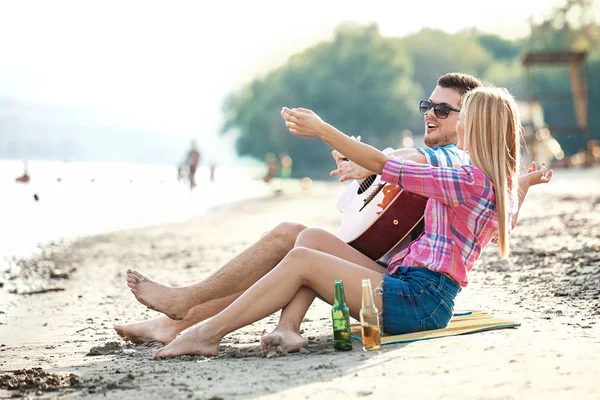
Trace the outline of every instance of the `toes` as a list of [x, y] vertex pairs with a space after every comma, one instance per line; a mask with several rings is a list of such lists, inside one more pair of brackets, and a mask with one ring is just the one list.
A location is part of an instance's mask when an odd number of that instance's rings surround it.
[[267, 353], [269, 351], [272, 340], [272, 335], [266, 335], [261, 338], [261, 350], [263, 353]]
[[281, 353], [283, 349], [282, 344], [282, 337], [279, 335], [270, 334], [261, 338], [261, 347], [263, 353], [269, 353], [273, 351]]
[[155, 349], [153, 351], [153, 357], [156, 359], [164, 358], [164, 353], [165, 347], [161, 347], [163, 348]]
[[271, 344], [273, 346], [280, 346], [282, 343], [282, 337], [278, 335], [277, 335], [272, 339]]
[[146, 281], [149, 279], [137, 271], [133, 270], [132, 271], [131, 275], [135, 276], [136, 277], [141, 281]]
[[267, 345], [271, 344], [271, 343], [273, 339], [273, 335], [269, 334], [271, 335], [266, 335], [261, 338], [262, 345], [263, 344]]

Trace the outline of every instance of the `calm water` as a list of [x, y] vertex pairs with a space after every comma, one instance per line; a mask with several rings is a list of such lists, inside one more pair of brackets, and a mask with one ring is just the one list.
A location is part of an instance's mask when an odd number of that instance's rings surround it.
[[[204, 214], [212, 207], [245, 199], [267, 195], [271, 192], [268, 186], [258, 179], [265, 171], [261, 168], [251, 168], [231, 167], [217, 168], [215, 182], [209, 182], [209, 173], [207, 167], [202, 167], [196, 172], [198, 187], [192, 192], [184, 181], [178, 182], [176, 168], [172, 166], [150, 165], [32, 161], [27, 164], [31, 181], [27, 184], [16, 183], [15, 178], [23, 173], [23, 163], [19, 161], [0, 160], [0, 260], [17, 255], [26, 255], [41, 243], [130, 228], [182, 221]], [[36, 193], [40, 201], [33, 199]]]

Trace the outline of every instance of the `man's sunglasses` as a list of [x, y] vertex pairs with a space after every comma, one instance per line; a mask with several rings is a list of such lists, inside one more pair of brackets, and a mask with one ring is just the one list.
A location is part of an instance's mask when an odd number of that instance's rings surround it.
[[442, 119], [446, 119], [451, 111], [460, 112], [460, 110], [452, 107], [446, 104], [437, 104], [426, 100], [422, 100], [424, 101], [420, 101], [420, 113], [424, 115], [428, 113], [431, 108], [435, 109], [434, 110], [435, 117]]

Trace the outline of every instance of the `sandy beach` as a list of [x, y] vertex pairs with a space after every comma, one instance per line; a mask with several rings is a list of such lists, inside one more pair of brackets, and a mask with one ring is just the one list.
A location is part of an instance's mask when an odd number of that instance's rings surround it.
[[[216, 358], [188, 356], [169, 360], [153, 360], [150, 352], [161, 344], [128, 345], [113, 330], [113, 324], [139, 321], [160, 316], [137, 302], [126, 286], [125, 270], [133, 267], [166, 284], [183, 285], [202, 280], [281, 221], [291, 221], [336, 232], [340, 219], [334, 203], [344, 187], [334, 183], [317, 183], [308, 191], [294, 191], [219, 208], [204, 217], [189, 222], [119, 232], [48, 246], [33, 257], [19, 262], [0, 277], [0, 397], [137, 399], [328, 398], [392, 398], [529, 399], [600, 398], [600, 389], [595, 382], [600, 356], [600, 169], [559, 170], [550, 184], [532, 188], [521, 211], [519, 225], [511, 235], [511, 258], [501, 261], [495, 246], [489, 246], [469, 276], [470, 284], [457, 299], [457, 310], [481, 310], [522, 322], [522, 327], [383, 347], [380, 351], [364, 352], [358, 341], [351, 352], [334, 352], [331, 333], [330, 306], [317, 300], [309, 311], [302, 327], [309, 342], [308, 351], [268, 358], [260, 353], [259, 337], [275, 328], [278, 313], [225, 337]], [[21, 390], [7, 390], [13, 376], [21, 370], [30, 370]]]

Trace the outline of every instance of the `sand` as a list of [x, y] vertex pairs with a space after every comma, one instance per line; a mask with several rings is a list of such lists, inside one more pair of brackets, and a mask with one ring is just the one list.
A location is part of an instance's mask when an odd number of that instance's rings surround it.
[[12, 265], [0, 280], [0, 398], [20, 397], [53, 398], [61, 397], [138, 399], [323, 398], [459, 398], [463, 399], [562, 398], [600, 398], [596, 377], [600, 360], [600, 169], [556, 171], [553, 183], [532, 189], [523, 208], [519, 224], [511, 237], [512, 257], [501, 261], [495, 248], [488, 247], [470, 275], [470, 285], [457, 298], [457, 310], [478, 309], [521, 321], [521, 328], [495, 331], [384, 347], [379, 351], [365, 353], [357, 341], [352, 352], [334, 352], [332, 343], [329, 306], [319, 301], [311, 307], [303, 324], [304, 334], [309, 340], [308, 351], [269, 358], [260, 355], [259, 337], [274, 328], [278, 314], [226, 336], [215, 359], [190, 356], [169, 360], [152, 360], [151, 351], [160, 344], [130, 345], [113, 332], [113, 324], [139, 321], [160, 316], [135, 301], [125, 284], [125, 269], [134, 267], [167, 284], [182, 285], [202, 279], [281, 221], [291, 221], [335, 231], [340, 218], [334, 204], [342, 189], [336, 183], [315, 185], [309, 192], [296, 191], [214, 210], [209, 216], [183, 223], [120, 232], [47, 246], [35, 256]]

